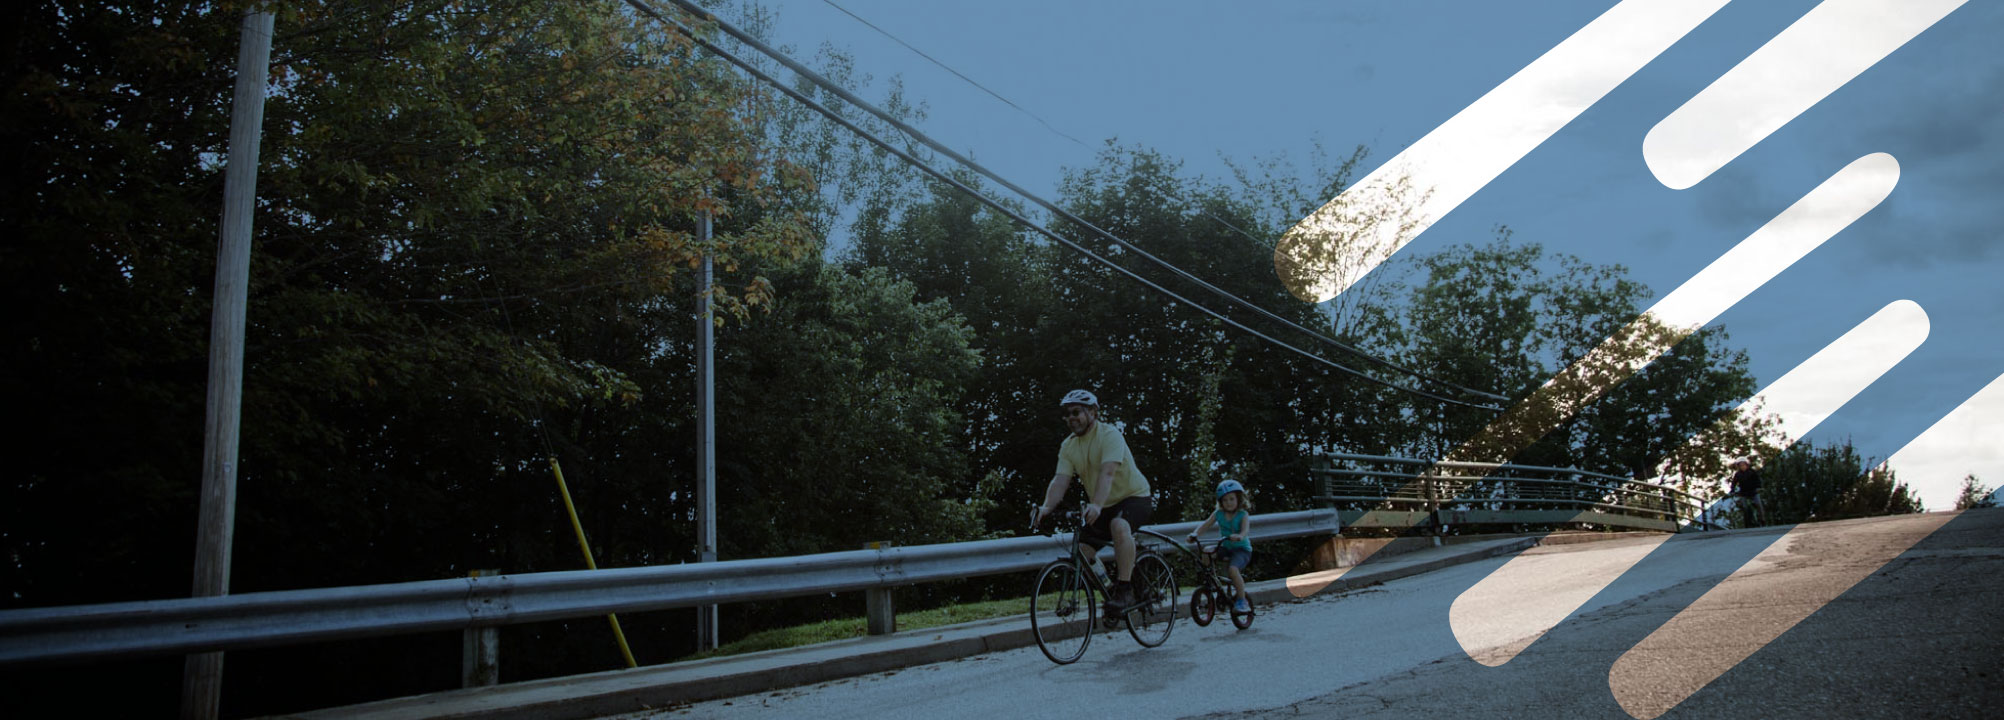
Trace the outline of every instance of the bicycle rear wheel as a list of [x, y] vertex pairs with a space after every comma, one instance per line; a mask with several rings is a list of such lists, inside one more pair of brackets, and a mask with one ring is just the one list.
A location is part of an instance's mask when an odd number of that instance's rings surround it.
[[1030, 601], [1030, 611], [1033, 634], [1040, 649], [1051, 661], [1060, 665], [1074, 662], [1082, 656], [1090, 640], [1096, 611], [1091, 592], [1077, 566], [1067, 560], [1058, 560], [1045, 565], [1036, 579]]
[[1232, 602], [1233, 608], [1230, 614], [1233, 625], [1240, 630], [1245, 630], [1251, 626], [1256, 611], [1250, 608], [1246, 611], [1242, 613], [1236, 609], [1236, 598], [1228, 602]]
[[1179, 590], [1169, 564], [1158, 554], [1148, 552], [1136, 557], [1132, 578], [1138, 603], [1127, 611], [1125, 616], [1130, 634], [1144, 647], [1157, 647], [1167, 640], [1172, 630], [1177, 611]]

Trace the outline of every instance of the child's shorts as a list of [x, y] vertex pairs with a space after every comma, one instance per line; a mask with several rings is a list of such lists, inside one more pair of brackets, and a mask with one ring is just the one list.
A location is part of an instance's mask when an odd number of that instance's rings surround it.
[[1243, 548], [1223, 548], [1219, 550], [1221, 559], [1230, 567], [1243, 570], [1250, 562], [1251, 550]]

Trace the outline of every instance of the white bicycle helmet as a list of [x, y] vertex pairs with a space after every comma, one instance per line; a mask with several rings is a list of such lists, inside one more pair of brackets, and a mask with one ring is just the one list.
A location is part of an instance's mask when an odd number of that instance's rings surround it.
[[1233, 480], [1224, 480], [1216, 487], [1216, 497], [1220, 499], [1232, 492], [1244, 492], [1244, 487], [1239, 481]]
[[1082, 404], [1093, 407], [1098, 407], [1097, 397], [1092, 393], [1082, 389], [1078, 389], [1071, 391], [1064, 395], [1060, 403], [1061, 407], [1072, 404]]

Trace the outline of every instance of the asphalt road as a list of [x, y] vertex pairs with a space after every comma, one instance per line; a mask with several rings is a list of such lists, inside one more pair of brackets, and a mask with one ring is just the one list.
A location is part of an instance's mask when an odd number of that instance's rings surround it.
[[1080, 663], [1055, 667], [1033, 647], [806, 687], [715, 701], [626, 718], [884, 718], [1270, 717], [1387, 718], [2004, 717], [2004, 509], [1804, 525], [1796, 528], [1546, 547], [1510, 557], [1475, 562], [1355, 592], [1266, 607], [1249, 631], [1181, 622], [1164, 647], [1142, 650], [1123, 633], [1098, 635]]

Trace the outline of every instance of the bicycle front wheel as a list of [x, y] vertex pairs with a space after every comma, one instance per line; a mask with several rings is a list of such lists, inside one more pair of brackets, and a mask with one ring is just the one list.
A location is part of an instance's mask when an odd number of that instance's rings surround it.
[[1179, 590], [1168, 562], [1160, 555], [1150, 552], [1136, 557], [1132, 578], [1138, 603], [1126, 612], [1127, 628], [1136, 641], [1145, 647], [1155, 647], [1164, 643], [1171, 633], [1177, 612]]
[[1216, 611], [1214, 593], [1208, 586], [1200, 586], [1193, 590], [1190, 607], [1192, 620], [1199, 626], [1208, 626], [1215, 616]]
[[1077, 566], [1068, 560], [1057, 560], [1046, 565], [1037, 576], [1030, 601], [1031, 626], [1039, 649], [1053, 662], [1062, 665], [1074, 662], [1082, 656], [1090, 640], [1096, 611], [1091, 592]]

